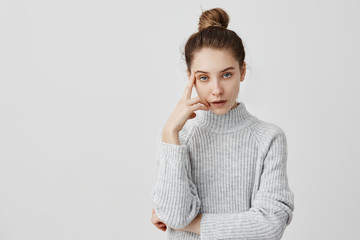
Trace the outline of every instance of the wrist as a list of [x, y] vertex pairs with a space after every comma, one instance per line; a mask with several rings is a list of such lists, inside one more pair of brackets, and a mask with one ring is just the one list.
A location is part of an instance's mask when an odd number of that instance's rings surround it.
[[176, 127], [174, 127], [166, 123], [163, 128], [163, 133], [170, 134], [178, 134], [179, 132]]
[[177, 135], [179, 134], [179, 130], [178, 132], [175, 128], [164, 128], [162, 132], [163, 136], [164, 134], [169, 135]]
[[164, 129], [162, 133], [162, 142], [169, 143], [173, 144], [180, 145], [179, 140], [179, 132], [175, 130], [169, 129]]

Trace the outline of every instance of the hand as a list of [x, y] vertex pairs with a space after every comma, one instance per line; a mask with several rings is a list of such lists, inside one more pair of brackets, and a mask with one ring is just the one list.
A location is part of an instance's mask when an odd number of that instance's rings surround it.
[[166, 231], [167, 227], [158, 217], [155, 212], [155, 210], [153, 207], [152, 212], [152, 216], [151, 221], [153, 224], [154, 225], [159, 229], [163, 231]]
[[198, 97], [191, 99], [191, 95], [194, 82], [196, 78], [193, 72], [190, 76], [183, 95], [177, 104], [176, 107], [167, 121], [165, 125], [164, 129], [168, 130], [171, 132], [176, 131], [174, 132], [179, 132], [183, 127], [188, 119], [196, 118], [196, 113], [193, 112], [199, 110], [204, 110], [206, 111], [210, 109], [210, 105], [205, 100]]

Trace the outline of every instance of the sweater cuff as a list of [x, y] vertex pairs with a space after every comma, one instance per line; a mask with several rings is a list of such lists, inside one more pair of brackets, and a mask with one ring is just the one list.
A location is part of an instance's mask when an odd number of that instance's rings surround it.
[[160, 149], [160, 164], [162, 164], [164, 160], [165, 161], [180, 161], [184, 162], [188, 157], [187, 146], [185, 145], [180, 145], [169, 143], [160, 142], [159, 151]]
[[203, 213], [201, 218], [200, 227], [200, 236], [201, 240], [213, 240], [217, 239], [218, 230], [217, 228], [215, 218], [214, 220], [215, 215], [213, 214], [209, 214]]

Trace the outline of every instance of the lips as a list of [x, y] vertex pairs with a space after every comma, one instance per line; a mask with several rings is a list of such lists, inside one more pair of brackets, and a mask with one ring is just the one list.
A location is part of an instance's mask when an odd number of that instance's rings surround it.
[[225, 100], [220, 100], [216, 101], [211, 102], [213, 103], [221, 103], [227, 101]]

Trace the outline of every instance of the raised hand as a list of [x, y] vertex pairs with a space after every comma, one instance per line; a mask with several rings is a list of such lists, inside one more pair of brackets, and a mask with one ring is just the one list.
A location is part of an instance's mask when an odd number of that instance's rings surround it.
[[206, 111], [210, 109], [210, 105], [203, 99], [199, 97], [191, 98], [192, 90], [196, 78], [193, 72], [189, 77], [189, 79], [184, 92], [182, 96], [171, 115], [165, 124], [164, 129], [169, 132], [177, 132], [181, 131], [187, 120], [196, 117], [196, 113], [194, 111], [200, 110], [204, 110]]

